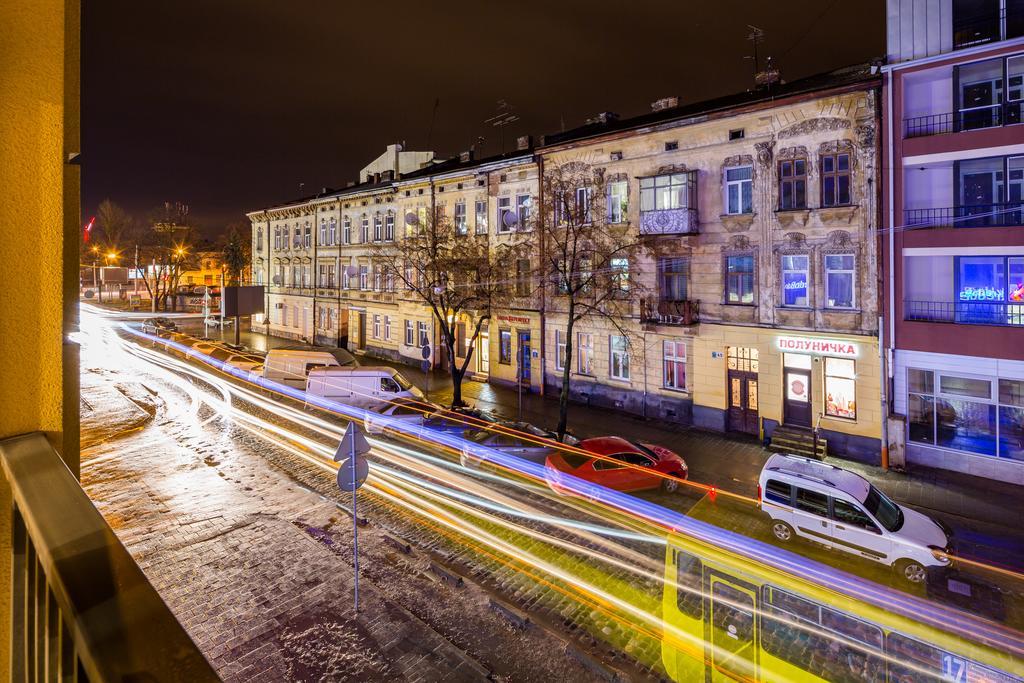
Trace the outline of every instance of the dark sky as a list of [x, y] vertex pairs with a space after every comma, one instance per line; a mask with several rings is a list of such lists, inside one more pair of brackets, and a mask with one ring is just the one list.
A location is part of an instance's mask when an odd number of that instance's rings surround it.
[[83, 213], [86, 221], [106, 197], [141, 215], [168, 200], [189, 203], [196, 224], [213, 233], [253, 209], [298, 196], [301, 182], [306, 192], [343, 185], [391, 142], [406, 140], [408, 149], [427, 149], [434, 100], [440, 100], [429, 146], [444, 158], [467, 148], [482, 134], [484, 155], [499, 152], [499, 132], [483, 122], [496, 113], [498, 99], [508, 100], [521, 120], [505, 128], [506, 144], [517, 135], [551, 132], [581, 124], [586, 117], [608, 109], [627, 117], [647, 110], [651, 101], [672, 94], [689, 103], [746, 89], [752, 85], [747, 23], [761, 27], [766, 35], [759, 53], [774, 56], [784, 78], [792, 79], [876, 57], [884, 52], [884, 3], [880, 0], [519, 0], [515, 2], [420, 0], [416, 2], [261, 0], [232, 1], [116, 2], [97, 0], [83, 3]]

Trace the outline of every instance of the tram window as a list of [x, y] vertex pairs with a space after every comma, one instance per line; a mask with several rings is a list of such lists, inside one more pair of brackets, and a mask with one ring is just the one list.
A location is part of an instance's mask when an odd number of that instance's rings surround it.
[[791, 504], [792, 494], [792, 487], [790, 484], [770, 479], [766, 483], [766, 488], [764, 496], [768, 500], [789, 505]]
[[812, 514], [824, 517], [828, 517], [828, 496], [823, 494], [801, 488], [797, 488], [796, 499], [796, 507], [801, 510]]
[[768, 586], [765, 591], [767, 595], [767, 602], [776, 607], [789, 613], [815, 623], [819, 622], [819, 606], [813, 602], [809, 601], [772, 587]]
[[[898, 683], [915, 683], [922, 680], [961, 683], [1009, 683], [1018, 679], [1006, 673], [986, 667], [962, 657], [897, 633], [889, 633], [886, 638], [886, 651], [891, 655], [889, 668], [891, 681]], [[934, 676], [922, 675], [922, 670], [926, 672], [934, 672]], [[901, 661], [910, 663], [914, 667], [900, 665]]]
[[847, 637], [875, 648], [882, 649], [882, 632], [878, 627], [861, 621], [827, 608], [822, 607], [822, 625]]
[[677, 561], [677, 608], [684, 614], [697, 618], [702, 617], [703, 613], [702, 578], [703, 566], [700, 559], [682, 551], [677, 551], [676, 555]]
[[713, 622], [714, 627], [729, 633], [730, 637], [741, 642], [749, 641], [753, 638], [754, 618], [753, 612], [754, 604], [751, 596], [723, 582], [718, 582], [713, 584], [712, 594], [714, 606], [712, 610]]

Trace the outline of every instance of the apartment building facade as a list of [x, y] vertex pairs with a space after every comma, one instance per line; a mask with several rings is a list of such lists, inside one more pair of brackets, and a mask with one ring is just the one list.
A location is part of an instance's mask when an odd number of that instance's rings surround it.
[[883, 254], [887, 327], [883, 332], [890, 368], [893, 412], [902, 419], [892, 431], [910, 462], [1024, 484], [1024, 229], [1024, 75], [1024, 4], [1016, 0], [890, 0], [888, 4], [887, 65], [884, 69], [884, 164], [891, 169], [885, 183]]

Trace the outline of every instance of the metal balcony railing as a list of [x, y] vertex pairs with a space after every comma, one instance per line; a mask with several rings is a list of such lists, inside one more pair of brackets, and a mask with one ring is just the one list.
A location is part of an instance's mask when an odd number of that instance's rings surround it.
[[642, 299], [640, 313], [642, 322], [663, 325], [691, 325], [697, 322], [699, 311], [699, 302], [694, 300], [680, 300]]
[[1020, 202], [984, 204], [966, 206], [920, 209], [909, 209], [904, 211], [904, 225], [909, 228], [974, 227], [1017, 226], [1024, 225], [1024, 203]]
[[12, 634], [11, 649], [11, 680], [20, 681], [217, 681], [217, 675], [157, 593], [44, 436], [37, 432], [0, 441], [0, 464], [12, 494], [12, 584], [8, 586]]
[[963, 301], [943, 302], [906, 300], [904, 304], [904, 319], [908, 321], [940, 322], [962, 324], [1009, 326], [1024, 326], [1024, 303], [1011, 303], [995, 301]]
[[913, 138], [998, 127], [1022, 122], [1022, 106], [1024, 102], [1018, 100], [957, 111], [908, 118], [904, 118], [904, 138]]
[[640, 233], [647, 235], [676, 234], [694, 234], [698, 232], [699, 216], [697, 208], [680, 208], [678, 209], [669, 209], [642, 211], [640, 215]]

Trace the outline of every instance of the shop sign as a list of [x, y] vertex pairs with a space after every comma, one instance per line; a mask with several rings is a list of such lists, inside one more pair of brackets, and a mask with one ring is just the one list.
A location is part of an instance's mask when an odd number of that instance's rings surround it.
[[1003, 301], [1005, 296], [1005, 290], [988, 287], [963, 287], [959, 293], [960, 300], [965, 301]]
[[530, 325], [531, 321], [529, 317], [522, 316], [502, 315], [497, 316], [499, 322], [504, 322], [523, 325]]
[[801, 353], [839, 357], [857, 357], [859, 352], [856, 344], [844, 340], [824, 338], [817, 339], [811, 338], [781, 336], [777, 338], [777, 344], [780, 351], [795, 353]]

